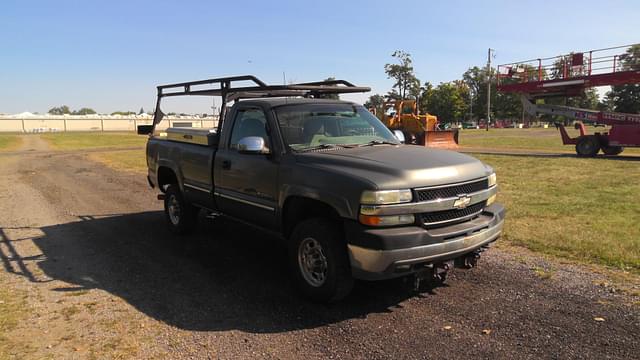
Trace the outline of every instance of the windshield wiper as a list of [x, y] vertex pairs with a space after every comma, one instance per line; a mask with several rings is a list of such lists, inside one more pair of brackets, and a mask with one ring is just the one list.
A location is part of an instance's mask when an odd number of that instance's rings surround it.
[[383, 145], [400, 145], [397, 143], [385, 140], [373, 140], [366, 143], [357, 145], [360, 147], [368, 146]]
[[299, 152], [303, 152], [317, 150], [327, 149], [344, 148], [353, 148], [354, 146], [355, 145], [339, 144], [332, 144], [326, 143], [324, 144], [320, 144], [316, 146], [309, 147], [297, 150]]

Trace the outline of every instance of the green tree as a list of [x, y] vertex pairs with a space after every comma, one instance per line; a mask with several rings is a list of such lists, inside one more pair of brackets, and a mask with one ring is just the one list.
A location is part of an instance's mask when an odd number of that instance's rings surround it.
[[[631, 113], [640, 113], [640, 84], [626, 84], [613, 86], [606, 96], [606, 101], [608, 101], [613, 109], [618, 112]], [[640, 45], [634, 45], [628, 49], [626, 53], [620, 57], [623, 71], [636, 71], [640, 70]]]
[[135, 115], [136, 113], [132, 111], [114, 111], [116, 112], [112, 112], [111, 115], [123, 115], [121, 116]]
[[430, 107], [432, 103], [433, 98], [434, 88], [430, 82], [426, 81], [421, 88], [420, 96], [418, 100], [418, 107], [421, 114], [425, 114], [430, 112]]
[[[472, 106], [473, 110], [473, 117], [476, 119], [487, 119], [487, 89], [488, 77], [486, 68], [482, 68], [475, 66], [470, 68], [462, 75], [462, 79], [467, 85], [473, 98], [473, 102]], [[498, 95], [496, 90], [495, 81], [492, 81], [491, 86], [491, 96], [492, 112], [495, 112], [496, 99]], [[492, 68], [490, 72], [492, 79], [495, 79], [495, 70]]]
[[391, 55], [400, 63], [387, 63], [384, 68], [388, 78], [395, 81], [392, 91], [388, 94], [390, 98], [405, 99], [407, 95], [414, 94], [420, 87], [420, 81], [416, 78], [410, 54], [401, 50], [397, 50]]
[[370, 96], [368, 100], [364, 103], [364, 107], [368, 109], [375, 109], [376, 113], [377, 114], [378, 114], [382, 113], [385, 100], [384, 96], [383, 96], [379, 94], [375, 94]]
[[83, 115], [96, 114], [96, 111], [90, 108], [86, 108], [84, 107], [79, 110], [75, 110], [70, 114], [75, 115]]
[[466, 88], [461, 87], [456, 82], [440, 83], [433, 91], [428, 102], [429, 108], [429, 112], [437, 116], [439, 121], [443, 123], [448, 123], [461, 120], [465, 114], [467, 108], [464, 99]]
[[63, 106], [55, 107], [49, 109], [48, 113], [52, 115], [59, 115], [70, 114], [71, 112], [68, 106], [66, 105], [61, 105]]

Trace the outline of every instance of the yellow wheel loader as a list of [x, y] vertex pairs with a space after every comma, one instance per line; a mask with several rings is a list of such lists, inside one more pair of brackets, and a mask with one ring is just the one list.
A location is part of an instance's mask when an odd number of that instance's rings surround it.
[[384, 103], [382, 114], [376, 114], [387, 127], [392, 130], [401, 130], [405, 137], [405, 143], [410, 144], [422, 145], [428, 147], [454, 149], [458, 149], [458, 130], [442, 130], [438, 129], [438, 120], [435, 115], [427, 114], [419, 114], [418, 108], [415, 100], [397, 100]]

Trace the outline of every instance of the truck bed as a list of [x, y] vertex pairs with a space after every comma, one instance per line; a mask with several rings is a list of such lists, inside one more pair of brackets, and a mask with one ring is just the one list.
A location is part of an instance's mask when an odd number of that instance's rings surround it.
[[[183, 184], [181, 190], [190, 202], [210, 209], [215, 209], [213, 197], [213, 162], [217, 147], [217, 135], [214, 129], [176, 128], [168, 128], [165, 133], [152, 137], [147, 144], [147, 156], [150, 181], [154, 182], [162, 177], [162, 169], [171, 170], [178, 178], [179, 184]], [[158, 180], [155, 186], [162, 186]]]
[[216, 133], [217, 129], [213, 128], [172, 128], [174, 127], [166, 129], [166, 139], [171, 141], [175, 141], [199, 145], [211, 146], [215, 144], [217, 139], [217, 135]]

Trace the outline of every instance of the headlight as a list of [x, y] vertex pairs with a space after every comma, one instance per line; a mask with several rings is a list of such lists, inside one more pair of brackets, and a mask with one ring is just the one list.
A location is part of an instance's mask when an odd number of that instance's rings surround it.
[[[491, 187], [497, 185], [497, 182], [496, 173], [492, 173], [488, 178], [488, 183], [490, 188]], [[486, 206], [490, 205], [495, 202], [496, 198], [496, 194], [493, 195], [487, 199]]]
[[410, 202], [412, 199], [412, 194], [411, 190], [405, 189], [407, 190], [397, 190], [375, 191], [363, 191], [361, 198], [361, 204], [374, 205], [378, 205], [399, 203]]
[[374, 226], [390, 226], [407, 224], [411, 224], [415, 222], [415, 217], [411, 214], [403, 215], [381, 216], [372, 216], [360, 214], [359, 218], [360, 222], [365, 225]]
[[488, 183], [489, 187], [491, 187], [497, 184], [497, 180], [496, 173], [492, 173], [488, 178]]

